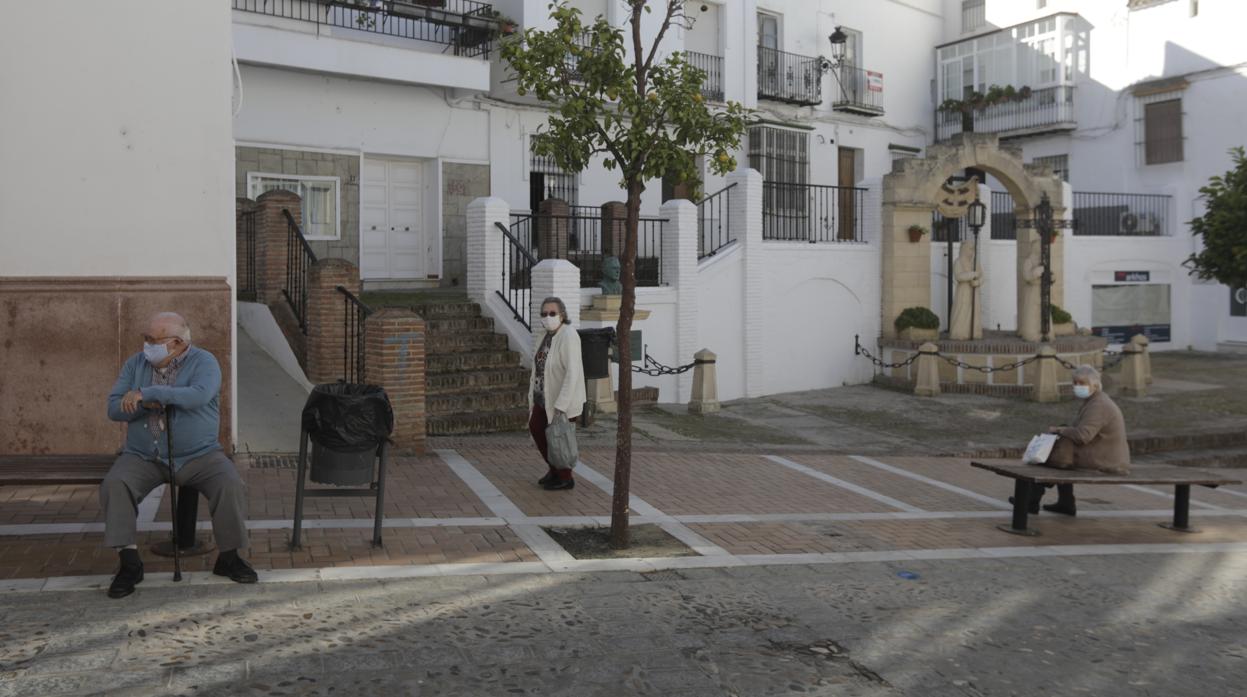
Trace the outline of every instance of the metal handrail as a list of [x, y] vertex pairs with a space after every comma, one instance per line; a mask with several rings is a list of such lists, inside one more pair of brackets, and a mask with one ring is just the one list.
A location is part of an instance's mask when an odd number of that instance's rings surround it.
[[[504, 301], [515, 317], [530, 332], [532, 328], [530, 317], [531, 279], [532, 268], [538, 263], [537, 259], [503, 223], [495, 221], [495, 225], [502, 233], [506, 242], [503, 246], [501, 290], [495, 290], [496, 294]], [[531, 217], [517, 216], [516, 226], [531, 224]]]
[[373, 313], [372, 309], [348, 289], [339, 285], [335, 289], [344, 296], [344, 310], [343, 375], [342, 382], [351, 383], [363, 383], [366, 377], [365, 320]]
[[307, 332], [308, 271], [312, 265], [316, 263], [317, 258], [297, 223], [288, 209], [281, 209], [288, 224], [286, 282], [282, 292], [294, 313], [301, 331], [305, 336]]
[[758, 45], [757, 50], [757, 74], [758, 96], [762, 98], [802, 105], [816, 105], [822, 102], [821, 88], [823, 71], [823, 59], [791, 53]]
[[236, 233], [238, 238], [236, 242], [239, 249], [238, 260], [239, 264], [237, 298], [246, 301], [255, 301], [257, 297], [256, 244], [256, 217], [258, 212], [254, 209], [239, 212]]
[[737, 184], [732, 183], [698, 202], [698, 260], [711, 256], [736, 241], [731, 235], [730, 224], [730, 192]]

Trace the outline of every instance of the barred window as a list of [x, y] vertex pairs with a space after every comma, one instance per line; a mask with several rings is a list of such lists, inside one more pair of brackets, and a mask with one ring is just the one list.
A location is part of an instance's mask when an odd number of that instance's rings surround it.
[[806, 184], [809, 179], [808, 136], [806, 132], [763, 126], [756, 126], [749, 129], [748, 135], [749, 157], [749, 165], [763, 175], [764, 181], [791, 184]]
[[530, 149], [530, 201], [531, 209], [535, 213], [540, 202], [547, 199], [560, 199], [572, 206], [576, 206], [578, 202], [578, 176], [574, 173], [568, 173], [561, 169], [552, 157], [539, 155]]
[[1144, 159], [1147, 165], [1183, 161], [1182, 101], [1180, 97], [1161, 101], [1143, 103]]
[[986, 0], [962, 0], [962, 33], [968, 33], [979, 29], [986, 25], [986, 15], [985, 10]]

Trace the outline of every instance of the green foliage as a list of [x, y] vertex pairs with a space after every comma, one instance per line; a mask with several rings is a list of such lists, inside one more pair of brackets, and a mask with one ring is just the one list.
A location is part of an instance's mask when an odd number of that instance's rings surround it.
[[911, 327], [922, 329], [939, 329], [939, 319], [929, 308], [918, 306], [904, 309], [894, 322], [895, 329], [899, 332]]
[[1184, 263], [1192, 274], [1203, 280], [1213, 280], [1234, 288], [1247, 287], [1247, 157], [1242, 146], [1229, 150], [1235, 167], [1223, 175], [1211, 177], [1208, 184], [1200, 189], [1206, 205], [1204, 215], [1189, 221], [1193, 235], [1202, 237], [1203, 249], [1189, 257]]
[[1050, 316], [1052, 324], [1064, 324], [1072, 322], [1072, 316], [1069, 312], [1054, 304], [1050, 304], [1050, 308], [1051, 312]]
[[[565, 171], [582, 172], [596, 154], [606, 154], [605, 167], [620, 172], [622, 189], [671, 173], [686, 181], [697, 179], [696, 156], [707, 156], [711, 170], [720, 175], [734, 170], [737, 164], [732, 154], [745, 130], [745, 109], [735, 102], [718, 111], [710, 109], [700, 91], [706, 73], [688, 64], [678, 52], [658, 62], [652, 45], [648, 50], [630, 35], [625, 49], [625, 31], [599, 18], [588, 24], [582, 23], [580, 10], [553, 2], [550, 7], [555, 28], [548, 31], [529, 29], [502, 40], [501, 56], [515, 73], [519, 94], [531, 93], [554, 110], [545, 129], [533, 142], [538, 155], [550, 157]], [[626, 0], [630, 8], [650, 11], [647, 0]], [[677, 8], [675, 22], [682, 16], [682, 8]], [[643, 49], [638, 59], [632, 46]]]
[[1017, 88], [1010, 86], [991, 85], [985, 93], [973, 92], [964, 99], [947, 99], [939, 107], [939, 111], [950, 112], [959, 112], [965, 114], [1001, 103], [1023, 101], [1032, 97], [1032, 89], [1027, 86]]

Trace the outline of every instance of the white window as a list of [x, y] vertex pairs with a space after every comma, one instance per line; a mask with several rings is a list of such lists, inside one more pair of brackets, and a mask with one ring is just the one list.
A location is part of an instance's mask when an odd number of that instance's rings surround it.
[[247, 176], [249, 197], [253, 199], [269, 191], [284, 190], [297, 194], [301, 199], [302, 231], [308, 240], [335, 240], [340, 238], [339, 218], [340, 206], [340, 181], [338, 177], [292, 175], [250, 172]]
[[978, 30], [986, 24], [985, 9], [986, 0], [962, 0], [962, 32], [966, 33]]

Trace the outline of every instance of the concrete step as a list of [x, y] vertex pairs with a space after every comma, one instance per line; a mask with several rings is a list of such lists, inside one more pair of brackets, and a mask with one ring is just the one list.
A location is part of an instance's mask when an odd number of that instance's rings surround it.
[[480, 306], [476, 303], [466, 302], [439, 302], [435, 303], [420, 303], [411, 308], [425, 320], [460, 319], [479, 318], [481, 314]]
[[527, 389], [511, 389], [442, 395], [427, 398], [427, 407], [429, 416], [436, 416], [458, 414], [472, 414], [521, 409], [526, 409], [528, 404]]
[[517, 365], [500, 368], [426, 375], [426, 393], [429, 398], [445, 395], [504, 389], [520, 389], [526, 392], [530, 378], [529, 369]]
[[470, 317], [468, 318], [438, 319], [426, 320], [426, 330], [430, 336], [437, 334], [443, 334], [455, 332], [471, 332], [482, 331], [493, 332], [493, 320], [485, 317]]
[[495, 351], [506, 350], [508, 346], [508, 340], [506, 336], [480, 330], [473, 332], [456, 332], [435, 334], [430, 332], [426, 340], [426, 353], [429, 357], [475, 351]]
[[529, 416], [526, 408], [499, 411], [466, 414], [430, 415], [427, 421], [427, 434], [432, 436], [457, 435], [526, 430]]
[[458, 372], [486, 369], [516, 367], [519, 363], [519, 353], [507, 350], [492, 350], [488, 351], [474, 351], [428, 356], [426, 360], [426, 371], [429, 376]]

